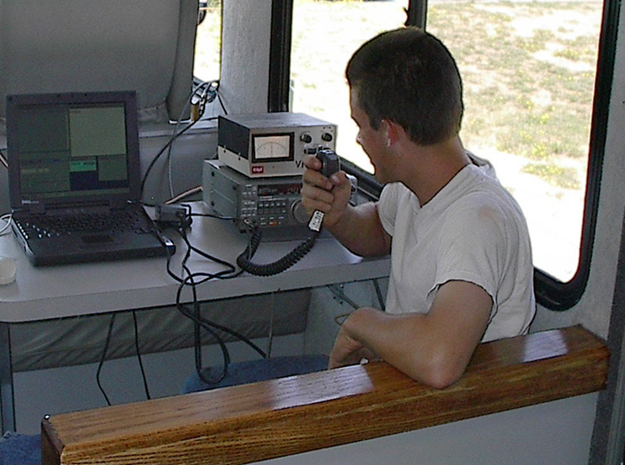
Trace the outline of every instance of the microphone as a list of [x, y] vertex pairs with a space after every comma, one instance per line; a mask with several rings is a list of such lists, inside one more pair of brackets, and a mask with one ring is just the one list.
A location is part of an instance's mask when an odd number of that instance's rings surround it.
[[[333, 151], [329, 149], [322, 149], [317, 152], [316, 157], [322, 162], [322, 167], [320, 171], [324, 176], [329, 177], [340, 170], [340, 161], [338, 155]], [[323, 221], [325, 214], [319, 210], [315, 210], [312, 215], [308, 224], [308, 228], [312, 231], [319, 233], [321, 230]]]

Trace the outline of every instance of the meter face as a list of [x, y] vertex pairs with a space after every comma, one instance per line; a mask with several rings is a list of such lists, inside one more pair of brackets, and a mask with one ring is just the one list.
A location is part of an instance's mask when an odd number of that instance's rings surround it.
[[263, 162], [284, 161], [293, 160], [293, 145], [294, 133], [288, 133], [286, 134], [265, 134], [253, 136], [253, 153], [252, 162]]

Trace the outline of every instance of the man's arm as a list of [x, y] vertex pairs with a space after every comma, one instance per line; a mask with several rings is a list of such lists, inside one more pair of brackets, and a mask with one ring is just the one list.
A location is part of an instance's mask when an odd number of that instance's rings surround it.
[[344, 172], [337, 172], [328, 179], [320, 173], [321, 163], [315, 156], [308, 156], [303, 159], [307, 168], [303, 176], [302, 203], [310, 215], [315, 210], [321, 210], [325, 215], [323, 225], [330, 232], [346, 247], [355, 254], [363, 256], [378, 256], [390, 253], [391, 238], [384, 230], [379, 218], [376, 205], [371, 202], [356, 206], [349, 205], [351, 190], [351, 185]]
[[414, 379], [437, 388], [444, 388], [458, 380], [464, 372], [475, 349], [479, 343], [489, 322], [492, 300], [486, 291], [477, 285], [463, 281], [449, 281], [440, 287], [428, 314], [391, 315], [372, 308], [361, 308], [352, 313], [342, 326], [330, 356], [330, 369], [356, 363], [368, 353], [373, 353]]
[[380, 256], [389, 254], [390, 250], [391, 238], [382, 227], [377, 211], [376, 203], [369, 202], [364, 204], [356, 206], [348, 205], [343, 214], [338, 222], [327, 228], [333, 235], [339, 241], [354, 254], [362, 256]]

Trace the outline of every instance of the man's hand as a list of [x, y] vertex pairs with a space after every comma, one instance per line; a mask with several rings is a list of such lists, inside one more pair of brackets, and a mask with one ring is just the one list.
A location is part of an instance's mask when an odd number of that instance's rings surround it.
[[321, 161], [314, 156], [308, 154], [303, 160], [306, 169], [303, 175], [303, 186], [301, 191], [302, 199], [302, 204], [306, 210], [309, 216], [317, 209], [325, 214], [324, 222], [324, 226], [331, 227], [340, 221], [348, 205], [351, 192], [351, 184], [344, 172], [340, 171], [327, 178], [320, 171], [322, 167]]
[[329, 358], [329, 369], [345, 366], [357, 364], [363, 359], [372, 360], [377, 358], [373, 352], [368, 349], [360, 342], [350, 336], [344, 326], [341, 326]]

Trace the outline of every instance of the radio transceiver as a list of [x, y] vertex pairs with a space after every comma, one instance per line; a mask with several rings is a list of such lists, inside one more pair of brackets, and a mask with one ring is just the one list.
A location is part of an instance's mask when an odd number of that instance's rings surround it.
[[321, 148], [335, 150], [337, 126], [301, 113], [285, 113], [252, 114], [219, 116], [218, 125], [218, 159], [226, 165], [250, 178], [275, 177], [301, 175], [305, 169], [301, 158], [307, 154], [315, 154]]
[[[304, 233], [309, 217], [301, 203], [300, 191], [302, 186], [301, 176], [290, 176], [254, 179], [246, 177], [217, 160], [205, 160], [203, 171], [203, 197], [205, 204], [220, 215], [235, 218], [237, 228], [243, 232], [251, 226], [257, 226], [267, 231], [271, 230], [280, 231], [292, 230], [293, 235], [297, 235], [298, 230]], [[356, 198], [356, 178], [349, 176], [352, 184], [352, 203]]]

